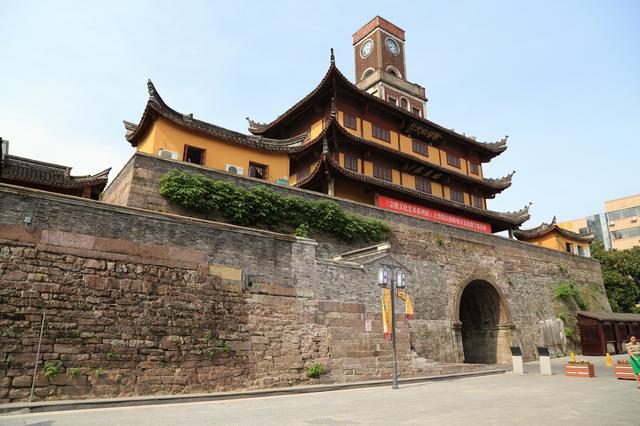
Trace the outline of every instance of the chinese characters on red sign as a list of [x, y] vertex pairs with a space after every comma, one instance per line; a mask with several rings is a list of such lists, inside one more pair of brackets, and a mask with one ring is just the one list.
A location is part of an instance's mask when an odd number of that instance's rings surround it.
[[378, 196], [378, 207], [390, 210], [404, 213], [455, 226], [491, 234], [491, 228], [490, 224], [480, 222], [435, 210], [383, 196]]

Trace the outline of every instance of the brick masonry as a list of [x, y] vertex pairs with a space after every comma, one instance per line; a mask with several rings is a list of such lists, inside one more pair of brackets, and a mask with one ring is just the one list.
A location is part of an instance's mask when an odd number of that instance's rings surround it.
[[[48, 317], [43, 340], [42, 359], [62, 364], [57, 374], [36, 377], [37, 399], [189, 392], [306, 384], [305, 366], [318, 361], [329, 371], [318, 380], [332, 383], [390, 376], [390, 344], [382, 338], [379, 289], [374, 283], [380, 261], [401, 263], [409, 272], [409, 292], [415, 302], [416, 320], [399, 323], [399, 368], [404, 375], [458, 371], [476, 366], [455, 364], [463, 361], [459, 304], [464, 286], [477, 279], [487, 283], [501, 295], [500, 321], [493, 334], [522, 346], [526, 358], [533, 358], [535, 345], [547, 344], [544, 324], [555, 318], [563, 306], [551, 296], [557, 282], [571, 278], [589, 295], [589, 309], [609, 310], [597, 261], [436, 223], [343, 200], [337, 200], [348, 211], [392, 222], [395, 231], [388, 248], [375, 255], [343, 261], [331, 260], [334, 255], [358, 248], [363, 244], [345, 245], [318, 235], [316, 241], [175, 214], [188, 214], [157, 195], [158, 178], [172, 168], [181, 168], [250, 186], [259, 181], [136, 153], [107, 190], [102, 203], [0, 184], [0, 329], [0, 401], [24, 400], [28, 396], [42, 310], [46, 309]], [[274, 185], [275, 190], [317, 199], [327, 198], [321, 194]], [[553, 342], [555, 353], [573, 349], [572, 342]], [[35, 217], [35, 226], [27, 228], [21, 224], [26, 215]]]

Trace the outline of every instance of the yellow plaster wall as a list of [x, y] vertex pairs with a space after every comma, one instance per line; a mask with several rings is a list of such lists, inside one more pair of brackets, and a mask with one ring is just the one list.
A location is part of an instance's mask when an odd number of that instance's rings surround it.
[[150, 154], [158, 154], [157, 149], [154, 153], [154, 148], [156, 133], [156, 127], [157, 126], [153, 125], [149, 132], [148, 132], [136, 146], [137, 151], [138, 151]]
[[317, 121], [311, 125], [310, 130], [309, 139], [312, 139], [318, 136], [322, 131], [324, 127], [324, 125], [323, 120], [319, 120]]
[[225, 164], [231, 164], [242, 167], [244, 176], [248, 176], [250, 161], [268, 166], [269, 181], [275, 181], [279, 179], [289, 179], [289, 156], [285, 153], [276, 153], [260, 151], [247, 146], [194, 134], [160, 117], [154, 124], [148, 135], [153, 135], [153, 146], [152, 153], [157, 155], [160, 148], [177, 152], [179, 160], [183, 160], [184, 146], [188, 145], [206, 150], [204, 166], [224, 171]]
[[578, 254], [578, 246], [581, 246], [584, 252], [588, 253], [589, 249], [587, 243], [570, 240], [558, 234], [555, 231], [543, 236], [528, 240], [525, 242], [532, 244], [559, 251], [566, 252], [566, 243], [568, 242], [573, 243], [574, 249], [574, 254]]

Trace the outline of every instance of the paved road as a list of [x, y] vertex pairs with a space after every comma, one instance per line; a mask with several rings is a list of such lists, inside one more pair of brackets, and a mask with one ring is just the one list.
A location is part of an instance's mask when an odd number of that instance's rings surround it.
[[395, 391], [387, 387], [356, 389], [321, 393], [206, 402], [71, 411], [4, 416], [0, 417], [0, 425], [186, 425], [427, 425], [545, 425], [639, 425], [640, 419], [638, 413], [640, 390], [635, 390], [635, 382], [614, 380], [612, 369], [605, 369], [602, 358], [584, 357], [596, 361], [597, 377], [593, 379], [567, 378], [560, 375], [562, 360], [554, 360], [554, 376], [545, 378], [537, 374], [538, 364], [526, 364], [525, 375], [519, 376], [508, 374], [406, 385]]

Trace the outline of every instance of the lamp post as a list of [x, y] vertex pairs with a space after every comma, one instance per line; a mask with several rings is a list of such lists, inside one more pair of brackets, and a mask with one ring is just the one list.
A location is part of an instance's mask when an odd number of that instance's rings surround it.
[[397, 358], [396, 352], [395, 315], [395, 297], [396, 289], [404, 289], [406, 286], [406, 273], [399, 267], [392, 264], [382, 264], [378, 272], [378, 285], [383, 288], [386, 288], [390, 284], [391, 308], [391, 328], [392, 350], [392, 367], [393, 371], [392, 382], [392, 389], [398, 389]]

